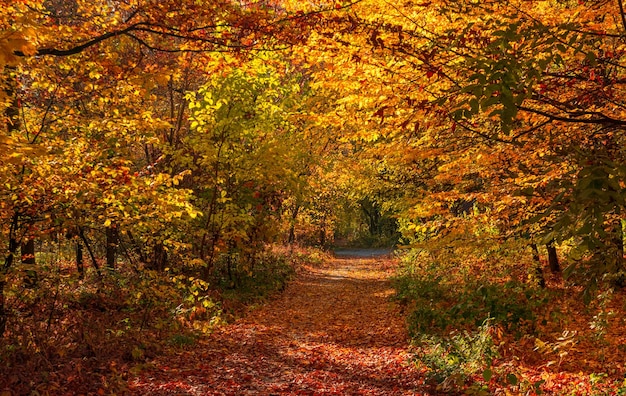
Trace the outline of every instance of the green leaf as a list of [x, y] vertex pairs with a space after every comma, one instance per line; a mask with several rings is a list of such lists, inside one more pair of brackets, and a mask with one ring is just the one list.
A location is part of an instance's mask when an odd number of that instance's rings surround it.
[[491, 379], [493, 375], [493, 373], [491, 369], [485, 369], [483, 372], [483, 379], [487, 382], [489, 382]]
[[511, 373], [509, 373], [506, 377], [508, 383], [513, 386], [516, 386], [518, 383], [519, 382], [517, 376]]
[[596, 66], [597, 64], [597, 60], [595, 53], [591, 52], [589, 52], [586, 54], [586, 58], [591, 66]]
[[461, 90], [461, 92], [466, 93], [472, 93], [477, 97], [481, 95], [482, 93], [483, 88], [483, 84], [479, 83], [477, 84], [472, 84], [465, 87]]
[[479, 105], [478, 100], [474, 98], [475, 99], [470, 100], [469, 105], [470, 103], [471, 111], [473, 114], [477, 114], [479, 110]]
[[481, 106], [483, 109], [487, 109], [487, 108], [496, 104], [500, 102], [499, 101], [498, 97], [492, 96], [488, 97], [481, 102]]

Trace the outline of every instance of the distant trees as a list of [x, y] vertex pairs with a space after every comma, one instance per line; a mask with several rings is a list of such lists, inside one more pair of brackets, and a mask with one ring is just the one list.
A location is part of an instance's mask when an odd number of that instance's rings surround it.
[[359, 144], [370, 149], [371, 157], [380, 164], [378, 175], [369, 180], [386, 185], [400, 215], [403, 232], [410, 237], [424, 220], [449, 226], [451, 213], [445, 211], [458, 201], [477, 201], [504, 236], [527, 235], [549, 247], [551, 265], [556, 269], [554, 246], [567, 242], [570, 259], [592, 284], [608, 277], [623, 277], [622, 223], [624, 208], [624, 135], [626, 120], [623, 93], [626, 25], [621, 1], [581, 2], [437, 2], [386, 5], [364, 0], [333, 20], [333, 34], [322, 34], [318, 41], [337, 50], [329, 67], [318, 75], [333, 92], [342, 92], [335, 113], [326, 117]]

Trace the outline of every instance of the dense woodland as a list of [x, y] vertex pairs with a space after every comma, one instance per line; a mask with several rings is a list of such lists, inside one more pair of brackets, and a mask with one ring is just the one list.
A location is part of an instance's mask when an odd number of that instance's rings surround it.
[[[139, 364], [169, 348], [186, 346], [242, 313], [242, 309], [284, 288], [298, 264], [325, 257], [321, 250], [336, 245], [397, 246], [396, 302], [404, 306], [415, 350], [414, 363], [423, 368], [430, 390], [486, 394], [507, 388], [512, 393], [624, 394], [624, 354], [624, 212], [626, 208], [626, 15], [622, 0], [407, 1], [175, 0], [0, 0], [0, 373], [0, 386], [24, 392], [51, 386], [45, 375], [26, 383], [14, 372], [52, 371], [71, 359], [94, 358], [92, 370], [106, 360]], [[114, 393], [126, 377], [110, 374], [96, 389]]]

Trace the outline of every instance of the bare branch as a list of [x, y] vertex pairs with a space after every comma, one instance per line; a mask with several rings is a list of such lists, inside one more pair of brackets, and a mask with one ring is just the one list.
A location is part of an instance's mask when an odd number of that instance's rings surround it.
[[623, 26], [626, 32], [626, 16], [624, 10], [623, 2], [622, 0], [618, 0], [618, 2], [620, 10], [620, 14]]

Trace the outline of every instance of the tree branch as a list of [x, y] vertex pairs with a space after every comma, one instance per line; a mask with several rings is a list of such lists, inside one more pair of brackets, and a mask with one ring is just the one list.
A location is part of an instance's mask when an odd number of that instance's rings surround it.
[[[68, 49], [44, 48], [38, 50], [36, 56], [43, 56], [47, 55], [58, 56], [68, 56], [80, 53], [86, 49], [110, 38], [121, 35], [136, 29], [137, 23], [124, 29], [108, 32], [94, 38], [84, 43]], [[27, 56], [21, 51], [15, 51], [14, 55], [22, 57]]]
[[623, 2], [622, 0], [618, 0], [619, 10], [620, 8], [620, 14], [623, 26], [626, 32], [626, 16], [624, 10]]
[[[60, 57], [74, 55], [82, 52], [87, 49], [111, 38], [122, 35], [126, 35], [137, 41], [142, 45], [153, 50], [164, 52], [203, 52], [210, 51], [214, 52], [218, 51], [214, 49], [209, 50], [200, 48], [196, 50], [187, 50], [173, 48], [169, 49], [152, 46], [131, 33], [137, 31], [142, 31], [149, 34], [200, 42], [210, 43], [216, 46], [221, 46], [226, 48], [226, 50], [250, 48], [253, 45], [245, 45], [231, 44], [217, 40], [191, 35], [186, 35], [182, 34], [182, 30], [176, 27], [167, 27], [145, 22], [137, 22], [123, 29], [107, 32], [93, 38], [83, 43], [67, 49], [49, 48], [44, 48], [37, 50], [36, 56], [46, 56], [48, 55]], [[317, 15], [323, 13], [347, 9], [363, 0], [355, 0], [340, 7], [332, 8], [326, 8], [301, 14], [290, 15], [287, 18], [279, 19], [264, 26], [265, 27]], [[132, 20], [139, 13], [139, 9], [135, 9], [128, 17], [125, 22]], [[189, 32], [193, 32], [213, 26], [208, 25], [191, 29]], [[20, 57], [28, 56], [22, 51], [14, 51], [14, 55]], [[160, 28], [164, 31], [157, 30], [152, 28]], [[214, 25], [217, 27], [227, 25]]]
[[558, 121], [572, 123], [592, 124], [599, 125], [611, 125], [626, 126], [626, 120], [620, 120], [612, 118], [602, 114], [586, 112], [581, 112], [577, 115], [593, 115], [601, 117], [599, 118], [575, 118], [564, 116], [557, 115], [553, 114], [537, 109], [530, 108], [525, 106], [518, 106], [519, 110], [541, 115], [548, 118], [553, 121]]

